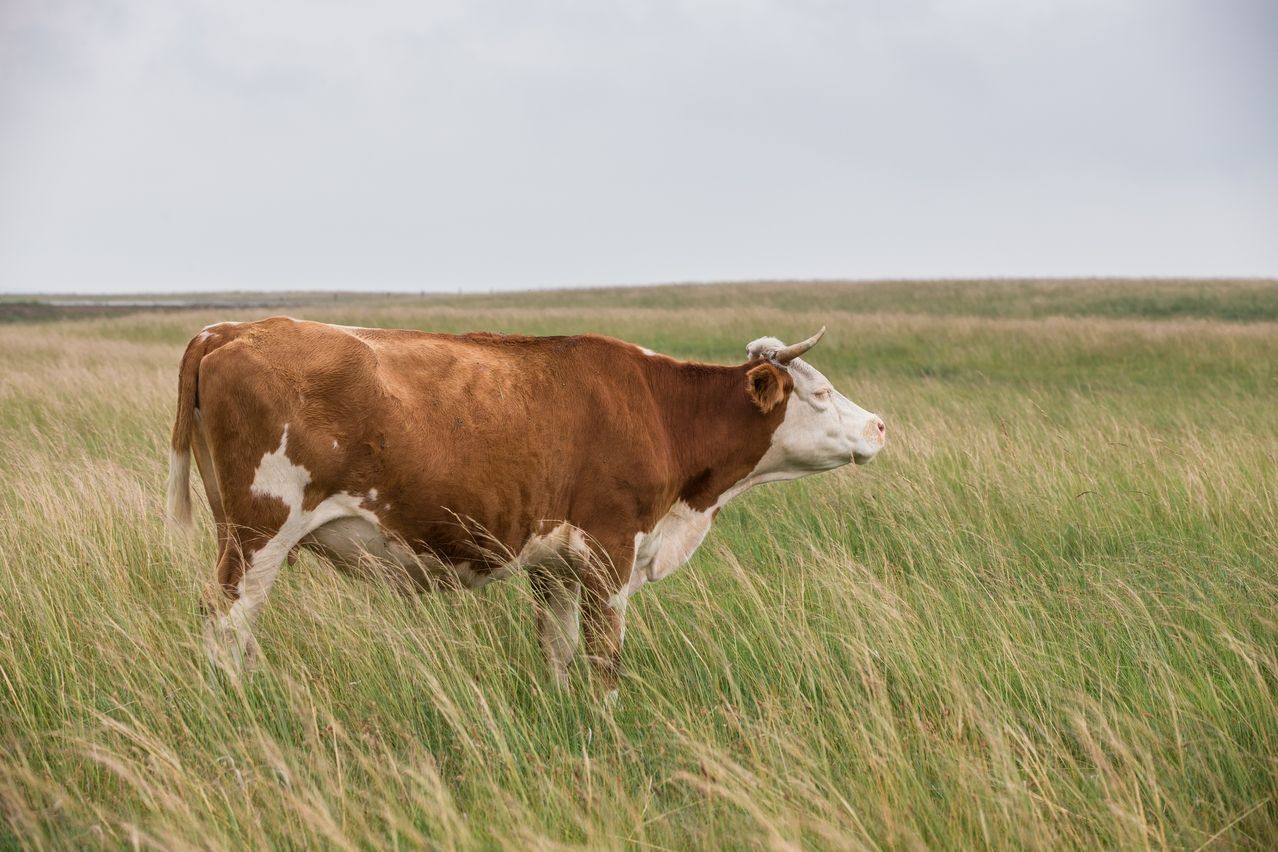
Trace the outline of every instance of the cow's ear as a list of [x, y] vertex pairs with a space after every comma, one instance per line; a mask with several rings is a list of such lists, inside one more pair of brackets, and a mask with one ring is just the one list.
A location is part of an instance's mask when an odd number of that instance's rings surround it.
[[770, 362], [763, 362], [746, 373], [746, 391], [752, 401], [760, 411], [766, 414], [770, 412], [785, 400], [793, 386], [793, 381], [788, 374]]

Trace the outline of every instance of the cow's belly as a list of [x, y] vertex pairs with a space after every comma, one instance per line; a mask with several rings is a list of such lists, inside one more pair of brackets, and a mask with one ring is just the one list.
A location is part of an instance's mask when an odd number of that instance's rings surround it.
[[445, 561], [430, 553], [415, 552], [400, 539], [369, 519], [356, 516], [346, 516], [324, 524], [304, 538], [300, 544], [326, 558], [338, 569], [356, 576], [388, 580], [403, 592], [434, 590], [441, 587], [477, 588], [535, 566], [562, 566], [566, 562], [585, 558], [588, 552], [583, 533], [565, 523], [546, 534], [530, 536], [520, 551], [508, 562], [485, 566], [469, 561]]
[[324, 557], [340, 570], [356, 576], [388, 580], [402, 591], [424, 591], [453, 586], [478, 587], [493, 578], [489, 573], [481, 574], [473, 570], [470, 562], [448, 563], [428, 553], [418, 553], [371, 521], [361, 517], [342, 517], [317, 528], [302, 541], [302, 545]]

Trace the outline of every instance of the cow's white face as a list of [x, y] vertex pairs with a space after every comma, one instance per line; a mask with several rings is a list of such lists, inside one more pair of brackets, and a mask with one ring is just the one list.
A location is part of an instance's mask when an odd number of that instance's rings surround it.
[[[770, 477], [786, 478], [833, 469], [852, 462], [863, 464], [871, 460], [885, 445], [886, 425], [876, 414], [866, 411], [833, 388], [825, 376], [805, 361], [797, 357], [778, 367], [787, 371], [793, 382], [793, 389], [787, 400], [784, 420], [774, 433], [771, 446], [755, 473]], [[749, 357], [767, 357], [785, 347], [777, 338], [762, 338], [750, 344], [748, 350]]]

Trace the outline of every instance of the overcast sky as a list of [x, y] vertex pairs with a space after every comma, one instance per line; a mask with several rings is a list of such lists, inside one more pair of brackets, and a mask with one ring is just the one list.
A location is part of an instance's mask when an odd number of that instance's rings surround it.
[[1052, 275], [1278, 275], [1278, 4], [1270, 0], [909, 0], [849, 2], [802, 0], [323, 2], [240, 0], [0, 0], [0, 291], [168, 291], [239, 288], [499, 289], [687, 280]]

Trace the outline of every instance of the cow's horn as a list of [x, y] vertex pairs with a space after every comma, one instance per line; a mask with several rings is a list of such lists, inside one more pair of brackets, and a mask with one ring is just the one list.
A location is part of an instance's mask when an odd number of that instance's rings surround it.
[[781, 364], [786, 364], [805, 353], [818, 343], [826, 331], [826, 327], [822, 326], [817, 333], [805, 340], [776, 350], [773, 360]]

